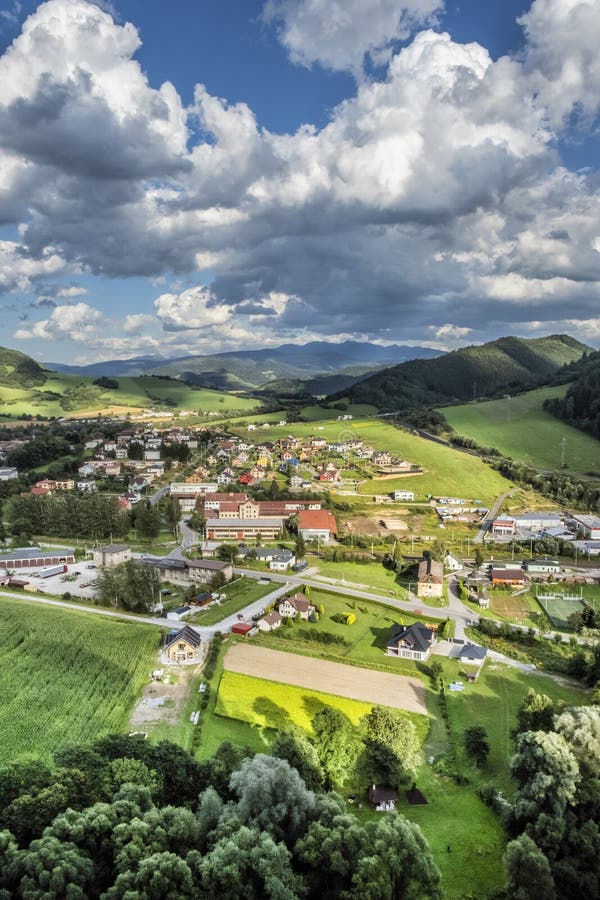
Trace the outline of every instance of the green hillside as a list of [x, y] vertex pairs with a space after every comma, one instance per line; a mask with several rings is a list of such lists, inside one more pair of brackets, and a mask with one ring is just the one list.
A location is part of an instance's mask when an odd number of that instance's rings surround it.
[[4, 361], [11, 357], [1, 355], [0, 371], [6, 380], [0, 380], [0, 414], [6, 417], [18, 418], [24, 415], [40, 415], [46, 417], [66, 417], [88, 413], [133, 412], [151, 407], [161, 410], [189, 410], [199, 414], [214, 412], [226, 414], [236, 411], [242, 414], [261, 408], [260, 400], [192, 386], [173, 379], [148, 376], [117, 378], [117, 388], [108, 389], [95, 383], [93, 378], [44, 371], [31, 360], [32, 366], [18, 359], [17, 366]]
[[507, 398], [447, 407], [439, 410], [457, 433], [475, 441], [481, 446], [494, 447], [503, 455], [539, 468], [548, 469], [559, 469], [562, 462], [562, 442], [565, 438], [565, 462], [569, 470], [578, 473], [600, 472], [600, 442], [552, 416], [544, 408], [544, 402], [554, 398], [560, 403], [567, 390], [567, 385], [543, 388]]
[[45, 372], [42, 366], [25, 354], [11, 349], [0, 347], [0, 386], [13, 387], [31, 387], [44, 384]]
[[596, 438], [600, 438], [600, 352], [594, 352], [586, 355], [576, 366], [570, 367], [570, 374], [574, 374], [575, 378], [564, 396], [559, 399], [550, 398], [545, 405], [546, 410], [554, 416], [581, 430], [588, 432]]
[[426, 360], [413, 360], [380, 372], [353, 386], [346, 393], [353, 402], [371, 403], [383, 410], [404, 410], [444, 404], [450, 401], [465, 401], [484, 396], [491, 396], [502, 390], [535, 387], [547, 382], [560, 368], [580, 358], [589, 348], [567, 335], [554, 335], [530, 340], [513, 337], [507, 337], [479, 346], [466, 347], [437, 358]]

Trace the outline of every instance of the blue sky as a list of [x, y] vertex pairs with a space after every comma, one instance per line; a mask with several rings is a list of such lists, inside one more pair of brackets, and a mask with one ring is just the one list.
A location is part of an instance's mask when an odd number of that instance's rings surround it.
[[529, 336], [566, 330], [595, 346], [599, 344], [600, 204], [597, 181], [600, 0], [554, 0], [442, 3], [437, 0], [217, 0], [116, 0], [112, 4], [70, 0], [0, 2], [0, 303], [3, 309], [1, 342], [47, 360], [82, 362], [147, 353], [171, 355], [315, 339], [353, 338], [451, 347], [513, 333]]

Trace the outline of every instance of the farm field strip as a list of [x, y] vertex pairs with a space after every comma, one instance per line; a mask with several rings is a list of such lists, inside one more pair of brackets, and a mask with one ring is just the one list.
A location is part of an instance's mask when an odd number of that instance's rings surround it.
[[126, 727], [134, 703], [153, 666], [158, 647], [158, 634], [155, 628], [103, 619], [83, 613], [76, 616], [65, 610], [52, 609], [3, 598], [0, 608], [0, 662], [2, 674], [0, 681], [0, 762], [28, 757], [48, 759], [57, 747], [71, 742], [86, 741]]
[[292, 654], [244, 643], [237, 643], [228, 649], [224, 661], [224, 670], [322, 692], [325, 685], [328, 693], [373, 704], [379, 704], [427, 716], [424, 684], [417, 678], [352, 667], [343, 664]]

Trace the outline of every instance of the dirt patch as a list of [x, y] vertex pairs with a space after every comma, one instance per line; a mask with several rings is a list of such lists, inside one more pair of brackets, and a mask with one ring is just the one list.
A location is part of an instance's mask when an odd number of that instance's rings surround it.
[[191, 679], [198, 670], [198, 667], [175, 667], [165, 666], [163, 680], [159, 682], [152, 682], [146, 685], [142, 695], [135, 707], [130, 720], [130, 726], [138, 726], [162, 724], [177, 724], [181, 721], [182, 711], [187, 699]]
[[345, 529], [348, 533], [375, 536], [382, 536], [399, 531], [407, 531], [407, 526], [406, 521], [395, 514], [391, 517], [382, 511], [382, 515], [371, 517], [367, 516], [357, 517], [352, 517], [345, 520]]
[[391, 707], [427, 715], [425, 700], [425, 688], [420, 679], [344, 665], [269, 649], [246, 643], [237, 643], [229, 648], [224, 659], [224, 668], [229, 671], [328, 693], [348, 698]]

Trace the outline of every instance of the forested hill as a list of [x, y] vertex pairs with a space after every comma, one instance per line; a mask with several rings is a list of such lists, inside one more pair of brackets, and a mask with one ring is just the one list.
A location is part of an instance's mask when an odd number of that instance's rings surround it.
[[564, 366], [580, 358], [590, 348], [568, 335], [553, 335], [536, 339], [506, 337], [478, 346], [469, 346], [434, 359], [413, 360], [382, 371], [351, 387], [345, 394], [352, 402], [372, 404], [383, 410], [410, 409], [492, 396], [500, 391], [521, 390], [538, 386], [546, 382]]
[[45, 369], [27, 355], [15, 350], [0, 347], [0, 385], [7, 387], [32, 387], [42, 385], [46, 379]]
[[578, 363], [569, 368], [576, 377], [563, 398], [555, 398], [546, 400], [544, 406], [547, 411], [573, 426], [590, 433], [595, 437], [600, 439], [600, 352], [596, 351], [585, 355]]

